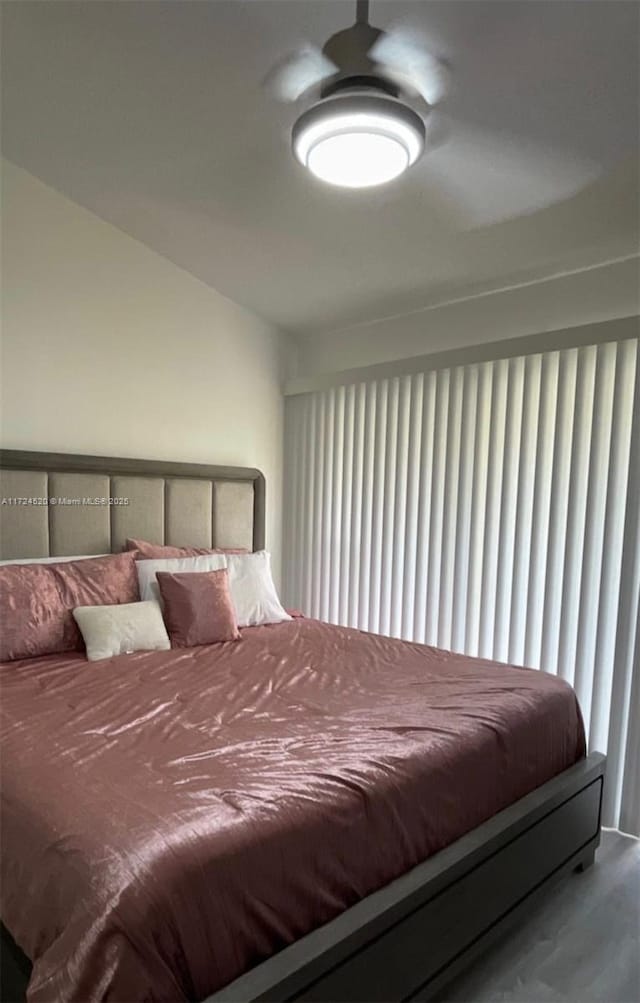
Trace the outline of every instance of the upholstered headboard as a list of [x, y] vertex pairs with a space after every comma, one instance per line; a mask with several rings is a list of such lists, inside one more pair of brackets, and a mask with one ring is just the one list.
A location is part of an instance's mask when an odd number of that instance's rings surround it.
[[0, 450], [0, 559], [100, 554], [121, 551], [128, 537], [181, 546], [260, 549], [264, 548], [265, 497], [264, 477], [257, 469], [54, 453]]

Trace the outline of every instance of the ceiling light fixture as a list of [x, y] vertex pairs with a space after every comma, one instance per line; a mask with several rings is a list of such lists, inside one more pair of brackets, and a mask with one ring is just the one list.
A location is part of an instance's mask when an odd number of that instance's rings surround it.
[[350, 188], [367, 188], [386, 183], [399, 176], [418, 159], [424, 150], [425, 128], [422, 118], [410, 107], [395, 98], [382, 93], [364, 93], [360, 90], [321, 100], [302, 114], [295, 123], [292, 134], [293, 151], [299, 162], [318, 178], [332, 185]]

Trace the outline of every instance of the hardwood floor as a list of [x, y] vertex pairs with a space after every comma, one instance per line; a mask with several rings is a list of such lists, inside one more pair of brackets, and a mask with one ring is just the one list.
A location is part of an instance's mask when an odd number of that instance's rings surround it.
[[547, 897], [532, 912], [526, 921], [513, 928], [503, 941], [452, 983], [438, 997], [439, 1003], [640, 1003], [640, 842], [614, 831], [605, 831], [593, 867], [550, 890]]

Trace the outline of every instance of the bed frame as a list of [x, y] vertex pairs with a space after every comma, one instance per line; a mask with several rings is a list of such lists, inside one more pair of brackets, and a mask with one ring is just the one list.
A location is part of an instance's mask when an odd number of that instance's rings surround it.
[[121, 552], [128, 537], [177, 546], [263, 549], [265, 545], [265, 478], [259, 470], [251, 468], [86, 455], [9, 450], [0, 451], [0, 559], [24, 559]]
[[504, 934], [509, 925], [526, 914], [552, 884], [574, 871], [583, 871], [592, 864], [599, 839], [605, 756], [593, 753], [387, 886], [365, 898], [332, 921], [280, 952], [208, 998], [207, 1003], [248, 1003], [252, 1001], [361, 1001], [365, 1003], [434, 999], [444, 985]]
[[[510, 924], [523, 917], [552, 884], [574, 871], [582, 871], [592, 864], [599, 841], [605, 757], [596, 751], [394, 881], [213, 994], [204, 1003], [250, 1003], [254, 1001], [322, 1001], [328, 1003], [429, 1000], [441, 992], [446, 983], [503, 934]], [[215, 481], [251, 481], [255, 494], [253, 538], [261, 542], [264, 531], [264, 484], [259, 472], [242, 468], [224, 468], [51, 454], [0, 453], [0, 466], [13, 470], [78, 471], [114, 476], [123, 471], [133, 476], [211, 480], [215, 507]], [[2, 926], [2, 1000], [6, 1003], [24, 1000], [31, 965]]]

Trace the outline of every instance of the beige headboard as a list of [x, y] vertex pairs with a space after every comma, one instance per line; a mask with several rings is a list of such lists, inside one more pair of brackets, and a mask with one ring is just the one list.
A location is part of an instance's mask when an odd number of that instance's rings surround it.
[[264, 545], [265, 501], [265, 478], [257, 469], [54, 453], [0, 450], [0, 559], [51, 557], [116, 552], [122, 549], [128, 536], [158, 543], [203, 547], [262, 549]]

